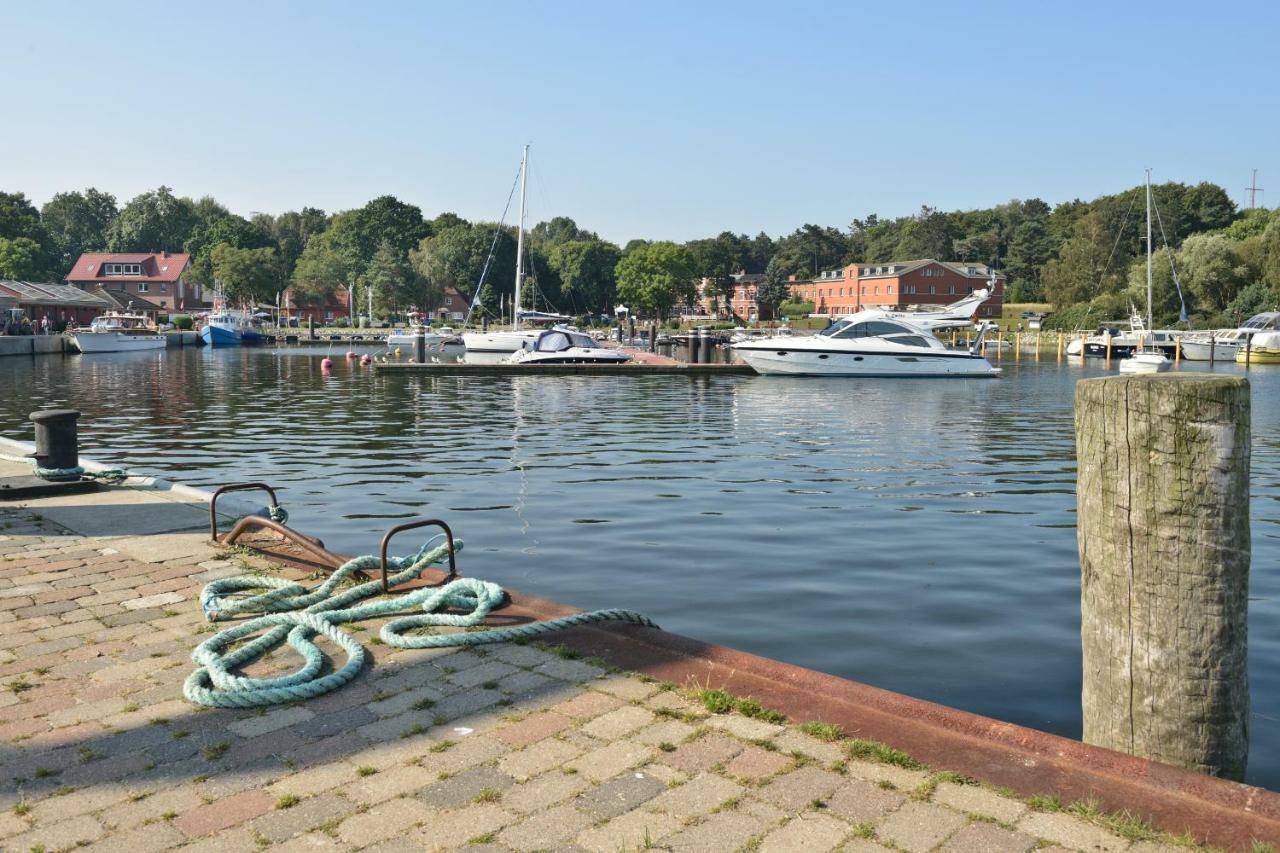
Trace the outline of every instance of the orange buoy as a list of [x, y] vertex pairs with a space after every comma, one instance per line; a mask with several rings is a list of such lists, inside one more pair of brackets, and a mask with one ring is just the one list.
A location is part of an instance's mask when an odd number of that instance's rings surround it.
[[372, 359], [370, 355], [366, 353], [367, 354], [362, 355], [360, 361], [361, 365], [367, 365], [371, 363]]
[[346, 357], [348, 360], [352, 360], [356, 358], [356, 353], [353, 351], [346, 351]]
[[332, 368], [332, 361], [329, 357], [325, 357], [320, 364], [322, 371], [330, 371]]

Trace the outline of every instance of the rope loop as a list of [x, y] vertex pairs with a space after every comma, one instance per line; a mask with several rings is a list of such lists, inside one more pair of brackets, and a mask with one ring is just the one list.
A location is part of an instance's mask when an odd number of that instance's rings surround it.
[[[396, 648], [467, 647], [527, 638], [593, 622], [614, 621], [658, 627], [643, 615], [625, 610], [600, 610], [542, 622], [475, 631], [489, 613], [506, 602], [506, 594], [496, 582], [460, 577], [440, 587], [426, 587], [374, 601], [382, 595], [381, 581], [373, 580], [337, 591], [355, 572], [374, 572], [382, 565], [376, 555], [354, 557], [312, 590], [294, 581], [266, 576], [238, 576], [214, 580], [202, 590], [199, 605], [210, 623], [240, 616], [254, 617], [224, 629], [198, 646], [191, 655], [196, 667], [184, 684], [184, 696], [192, 703], [216, 707], [246, 708], [291, 702], [323, 695], [353, 680], [363, 668], [367, 651], [341, 625], [371, 618], [397, 616], [380, 628], [381, 642]], [[398, 571], [387, 580], [392, 588], [415, 579], [429, 566], [449, 556], [449, 545], [436, 535], [413, 556], [387, 559]], [[286, 642], [304, 661], [296, 671], [280, 676], [259, 678], [235, 674]], [[321, 635], [343, 650], [347, 660], [324, 675], [325, 658], [312, 639]], [[455, 633], [421, 634], [429, 628], [464, 629]]]

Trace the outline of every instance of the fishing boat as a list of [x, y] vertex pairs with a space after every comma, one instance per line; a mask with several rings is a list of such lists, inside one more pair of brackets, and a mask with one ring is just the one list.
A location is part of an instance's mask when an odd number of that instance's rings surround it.
[[265, 337], [250, 317], [243, 312], [223, 307], [210, 312], [200, 332], [201, 338], [205, 344], [212, 346], [233, 346], [265, 342]]
[[83, 353], [99, 353], [162, 349], [166, 347], [166, 340], [151, 321], [144, 316], [130, 313], [106, 313], [94, 319], [87, 329], [78, 329], [69, 333], [77, 348]]
[[[467, 353], [493, 354], [498, 353], [513, 353], [524, 348], [536, 341], [541, 329], [520, 328], [524, 318], [520, 305], [524, 279], [524, 248], [526, 204], [527, 167], [529, 146], [525, 144], [522, 156], [519, 175], [520, 194], [513, 319], [513, 329], [464, 333], [462, 337]], [[473, 310], [479, 297], [480, 287], [478, 284], [473, 304]], [[482, 271], [481, 286], [485, 276]]]
[[508, 363], [526, 365], [601, 364], [621, 364], [631, 360], [630, 355], [618, 349], [602, 345], [586, 334], [566, 329], [553, 329], [540, 332], [532, 344], [514, 353], [507, 359]]
[[[1165, 353], [1140, 338], [1138, 348], [1120, 362], [1119, 372], [1129, 374], [1141, 374], [1167, 372], [1173, 364]], [[1146, 271], [1147, 285], [1147, 306], [1146, 327], [1152, 326], [1152, 294], [1153, 290], [1152, 261], [1153, 248], [1152, 243], [1152, 222], [1151, 218], [1152, 204], [1150, 169], [1146, 169], [1146, 237], [1147, 259]]]
[[868, 309], [845, 317], [816, 335], [774, 337], [732, 345], [735, 353], [759, 373], [766, 375], [894, 377], [994, 377], [1000, 374], [980, 353], [983, 339], [988, 327], [984, 327], [967, 353], [951, 350], [924, 325], [916, 325], [898, 317], [901, 312]]

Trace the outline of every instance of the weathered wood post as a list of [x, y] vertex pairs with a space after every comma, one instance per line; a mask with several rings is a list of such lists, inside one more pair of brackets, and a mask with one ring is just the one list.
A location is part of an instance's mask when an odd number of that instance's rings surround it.
[[1250, 443], [1250, 394], [1247, 379], [1205, 374], [1168, 374], [1081, 380], [1076, 387], [1078, 542], [1082, 576], [1083, 739], [1089, 743], [1233, 779], [1243, 779], [1248, 752], [1247, 603], [1250, 556], [1249, 487]]

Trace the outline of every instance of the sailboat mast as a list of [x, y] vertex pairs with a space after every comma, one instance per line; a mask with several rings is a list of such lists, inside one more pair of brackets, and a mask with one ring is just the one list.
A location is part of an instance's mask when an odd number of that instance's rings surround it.
[[518, 330], [523, 273], [524, 230], [526, 207], [526, 184], [528, 151], [529, 147], [526, 143], [523, 149], [520, 176], [520, 201], [517, 252], [515, 280], [515, 292], [513, 302], [513, 328]]
[[1147, 273], [1147, 328], [1149, 332], [1154, 328], [1152, 316], [1152, 234], [1151, 211], [1151, 171], [1148, 167], [1146, 171], [1146, 213]]

